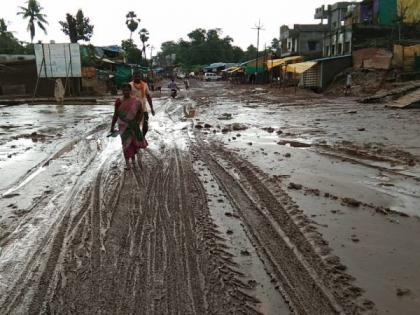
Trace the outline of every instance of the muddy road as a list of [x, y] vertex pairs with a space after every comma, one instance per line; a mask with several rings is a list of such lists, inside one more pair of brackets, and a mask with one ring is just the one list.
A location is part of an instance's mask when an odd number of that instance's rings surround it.
[[165, 91], [155, 97], [156, 116], [151, 119], [150, 146], [140, 154], [135, 169], [124, 171], [119, 138], [106, 138], [113, 106], [24, 106], [0, 108], [0, 313], [5, 314], [274, 314], [378, 314], [394, 313], [415, 314], [420, 306], [420, 245], [417, 239], [420, 231], [419, 184], [420, 143], [414, 135], [419, 134], [419, 111], [394, 112], [377, 105], [358, 105], [353, 99], [329, 99], [314, 95], [284, 95], [258, 88], [235, 88], [219, 83], [194, 83], [193, 88], [174, 100], [168, 98]]

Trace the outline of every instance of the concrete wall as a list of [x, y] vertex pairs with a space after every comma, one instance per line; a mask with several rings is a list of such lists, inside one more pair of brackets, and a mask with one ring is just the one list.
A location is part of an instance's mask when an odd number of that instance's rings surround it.
[[393, 27], [389, 27], [376, 25], [372, 25], [354, 24], [353, 27], [352, 41], [353, 43], [353, 49], [358, 49], [371, 47], [378, 48], [383, 48], [392, 50], [393, 44], [398, 38], [398, 34], [397, 30]]
[[353, 52], [353, 67], [356, 69], [368, 69], [385, 70], [389, 70], [391, 66], [391, 63], [393, 55], [391, 51], [385, 49], [377, 48], [366, 48], [358, 50]]
[[342, 72], [346, 69], [352, 66], [352, 59], [351, 55], [347, 56], [330, 58], [324, 58], [319, 60], [321, 70], [320, 71], [321, 79], [320, 81], [321, 85], [321, 89], [325, 89], [331, 84], [334, 79], [336, 75]]

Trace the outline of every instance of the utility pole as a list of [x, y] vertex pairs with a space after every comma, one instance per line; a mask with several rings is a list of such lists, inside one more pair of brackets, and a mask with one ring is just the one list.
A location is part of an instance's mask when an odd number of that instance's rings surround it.
[[256, 62], [256, 68], [255, 77], [255, 81], [257, 81], [258, 70], [258, 66], [259, 50], [259, 39], [260, 31], [261, 31], [265, 30], [261, 24], [260, 19], [257, 26], [256, 24], [254, 28], [251, 29], [257, 30], [257, 45]]

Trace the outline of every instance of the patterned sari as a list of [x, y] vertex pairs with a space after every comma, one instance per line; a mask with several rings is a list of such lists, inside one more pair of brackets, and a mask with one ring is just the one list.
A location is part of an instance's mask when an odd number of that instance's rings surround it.
[[133, 97], [128, 98], [130, 99], [118, 98], [115, 104], [115, 114], [118, 119], [118, 125], [119, 131], [122, 141], [122, 145], [124, 156], [127, 159], [134, 158], [139, 149], [145, 147], [145, 141], [139, 126], [139, 122], [136, 120], [139, 111], [142, 111], [142, 106], [140, 101]]

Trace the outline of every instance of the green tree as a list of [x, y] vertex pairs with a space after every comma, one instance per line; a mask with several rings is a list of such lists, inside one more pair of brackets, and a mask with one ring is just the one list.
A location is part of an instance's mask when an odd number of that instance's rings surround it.
[[43, 9], [37, 0], [29, 0], [25, 3], [27, 3], [27, 7], [19, 7], [21, 11], [16, 14], [22, 15], [24, 19], [29, 19], [27, 29], [30, 33], [31, 39], [31, 43], [32, 43], [36, 33], [36, 25], [47, 34], [46, 27], [49, 24], [46, 20], [46, 15], [42, 13]]
[[142, 49], [144, 54], [144, 58], [145, 60], [147, 59], [146, 52], [146, 44], [149, 39], [149, 33], [147, 29], [143, 28], [139, 31], [140, 39], [141, 41], [143, 46]]
[[137, 16], [135, 12], [130, 10], [126, 16], [126, 24], [128, 28], [130, 31], [130, 40], [132, 39], [132, 35], [137, 29], [141, 20], [137, 18]]
[[4, 19], [2, 17], [0, 20], [0, 34], [4, 34], [9, 33], [8, 30], [7, 24], [6, 23]]
[[62, 30], [70, 39], [70, 43], [76, 43], [80, 40], [86, 41], [90, 41], [93, 34], [94, 25], [90, 24], [90, 19], [84, 16], [83, 11], [79, 9], [76, 14], [76, 17], [68, 13], [66, 15], [66, 21], [58, 21], [62, 28]]
[[251, 60], [256, 58], [257, 52], [257, 48], [255, 46], [251, 45], [249, 45], [244, 55], [245, 59], [247, 60]]
[[207, 33], [205, 29], [204, 29], [199, 28], [189, 33], [188, 36], [193, 44], [198, 45], [202, 44], [206, 41], [206, 37]]
[[121, 48], [125, 51], [127, 51], [129, 49], [133, 48], [137, 48], [137, 46], [132, 39], [127, 39], [129, 40], [122, 40], [121, 44]]
[[275, 38], [273, 38], [271, 44], [270, 49], [276, 54], [280, 56], [281, 52], [280, 42], [279, 39]]
[[26, 47], [17, 40], [14, 36], [12, 32], [8, 30], [8, 26], [4, 19], [0, 18], [0, 53], [7, 54], [33, 54], [33, 45], [27, 45]]
[[[176, 42], [172, 41], [166, 42], [161, 45], [161, 51], [158, 55], [159, 62], [164, 66], [175, 63], [181, 65], [185, 70], [196, 69], [210, 63], [222, 61], [227, 62], [239, 62], [247, 60], [241, 47], [233, 46], [233, 39], [229, 36], [222, 37], [222, 30], [217, 28], [208, 30], [198, 28], [188, 34], [188, 40], [183, 40], [182, 38]], [[174, 54], [177, 58], [173, 61]]]
[[122, 40], [121, 45], [121, 46], [125, 53], [127, 62], [131, 64], [142, 64], [142, 52], [137, 46], [132, 39], [127, 39], [129, 40]]

